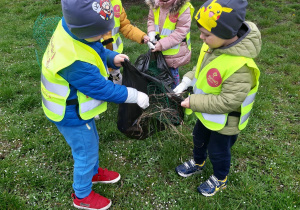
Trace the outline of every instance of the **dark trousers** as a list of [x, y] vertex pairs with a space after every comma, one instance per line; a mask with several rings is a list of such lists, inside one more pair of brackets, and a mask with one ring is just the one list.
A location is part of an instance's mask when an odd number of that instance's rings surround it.
[[194, 159], [197, 164], [201, 164], [207, 157], [207, 152], [211, 162], [213, 166], [214, 175], [220, 180], [225, 179], [229, 172], [230, 167], [231, 155], [231, 148], [236, 140], [238, 135], [231, 135], [233, 136], [224, 135], [206, 128], [201, 122], [202, 121], [198, 120], [194, 128], [193, 133], [194, 148], [193, 151]]

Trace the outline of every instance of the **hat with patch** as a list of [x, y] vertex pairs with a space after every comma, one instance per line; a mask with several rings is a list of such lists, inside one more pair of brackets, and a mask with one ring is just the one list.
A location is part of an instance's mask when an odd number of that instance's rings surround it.
[[245, 20], [246, 8], [248, 4], [247, 0], [207, 0], [201, 7], [198, 11], [195, 17], [196, 21], [204, 28], [218, 37], [224, 39], [230, 39], [237, 35], [238, 31], [242, 25]]
[[70, 31], [80, 39], [84, 39], [98, 36], [106, 33], [112, 30], [114, 26], [114, 22], [113, 7], [111, 4], [110, 0], [61, 0], [63, 16]]

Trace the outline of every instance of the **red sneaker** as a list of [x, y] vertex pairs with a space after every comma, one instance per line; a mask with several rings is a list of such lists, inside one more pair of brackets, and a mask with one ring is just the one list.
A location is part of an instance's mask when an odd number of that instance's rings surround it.
[[74, 193], [72, 195], [74, 208], [75, 207], [79, 209], [98, 210], [104, 210], [108, 209], [111, 205], [111, 201], [108, 199], [92, 191], [88, 196], [82, 199], [78, 199]]
[[92, 179], [92, 183], [114, 183], [120, 180], [120, 174], [116, 172], [112, 171], [109, 171], [107, 168], [103, 169], [99, 167], [98, 170], [98, 174], [94, 175]]

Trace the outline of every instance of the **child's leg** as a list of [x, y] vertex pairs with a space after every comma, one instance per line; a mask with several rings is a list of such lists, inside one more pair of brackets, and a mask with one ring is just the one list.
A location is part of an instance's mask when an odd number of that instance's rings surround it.
[[207, 156], [207, 147], [210, 139], [211, 131], [212, 130], [207, 129], [201, 122], [200, 120], [197, 120], [197, 122], [195, 126], [193, 131], [193, 135], [194, 149], [193, 148], [194, 159], [197, 164], [201, 164], [206, 160]]
[[71, 148], [74, 161], [74, 174], [73, 178], [74, 180], [73, 184], [73, 188], [77, 197], [82, 198], [87, 197], [91, 193], [92, 189], [92, 179], [93, 175], [97, 173], [99, 157], [98, 158], [99, 144], [99, 139], [95, 125], [95, 121], [93, 120], [85, 125], [68, 127], [64, 126], [57, 126], [59, 130], [63, 135]]
[[210, 160], [213, 166], [214, 175], [220, 180], [221, 180], [225, 179], [229, 172], [231, 159], [231, 147], [235, 142], [237, 138], [238, 135], [229, 136], [220, 134], [221, 133], [216, 132], [212, 132], [211, 134], [210, 141], [208, 147], [208, 152]]
[[[99, 142], [99, 137], [95, 121], [94, 119], [92, 122], [93, 129], [92, 127], [93, 132], [94, 130], [94, 135], [96, 139], [98, 139], [97, 141], [98, 143], [97, 143], [99, 149]], [[98, 157], [94, 166], [93, 172], [93, 176], [98, 173], [99, 163], [99, 159]], [[98, 153], [96, 154], [99, 155], [99, 151]], [[100, 150], [98, 149], [98, 151]]]
[[177, 67], [178, 68], [173, 68], [171, 67], [169, 68], [172, 74], [174, 81], [175, 82], [171, 84], [171, 89], [175, 89], [180, 83], [179, 68]]

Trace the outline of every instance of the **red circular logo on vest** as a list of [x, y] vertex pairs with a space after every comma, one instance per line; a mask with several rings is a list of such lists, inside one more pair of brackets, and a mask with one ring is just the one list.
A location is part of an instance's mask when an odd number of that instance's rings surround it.
[[207, 73], [206, 78], [207, 76], [207, 83], [212, 87], [216, 87], [220, 86], [222, 82], [222, 78], [218, 69], [214, 68], [210, 69]]
[[121, 17], [120, 16], [120, 6], [119, 5], [115, 5], [114, 8], [114, 16], [117, 18]]
[[169, 19], [172, 23], [176, 23], [179, 15], [179, 13], [175, 14], [177, 15], [169, 15]]

